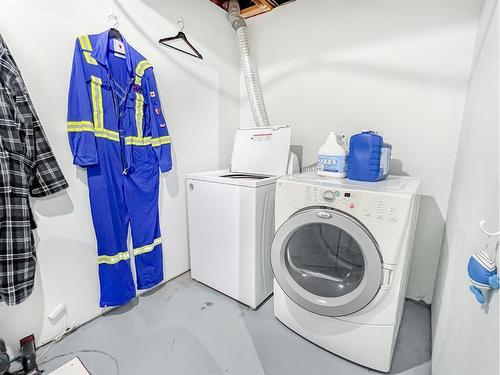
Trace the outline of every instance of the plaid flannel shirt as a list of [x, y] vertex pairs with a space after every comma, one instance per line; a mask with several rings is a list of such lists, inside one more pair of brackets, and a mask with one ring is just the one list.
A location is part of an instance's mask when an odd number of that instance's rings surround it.
[[35, 227], [29, 206], [29, 196], [40, 197], [54, 193], [69, 187], [51, 150], [18, 68], [8, 48], [0, 35], [0, 299], [11, 305], [22, 302], [29, 296], [33, 288], [36, 260], [31, 229]]

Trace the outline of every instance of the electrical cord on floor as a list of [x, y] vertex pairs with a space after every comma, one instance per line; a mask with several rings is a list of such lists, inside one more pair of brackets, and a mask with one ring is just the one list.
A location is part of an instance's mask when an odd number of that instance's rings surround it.
[[68, 335], [77, 329], [78, 329], [79, 325], [75, 322], [73, 322], [73, 323], [57, 336], [56, 336], [48, 346], [46, 350], [38, 357], [40, 361], [42, 360], [55, 344], [59, 342], [63, 339]]
[[24, 375], [26, 374], [24, 370], [22, 369], [20, 370], [19, 370], [12, 372], [8, 372], [8, 375]]
[[[78, 323], [74, 322], [72, 324], [68, 326], [68, 327], [52, 340], [52, 341], [48, 346], [44, 352], [37, 358], [41, 361], [46, 355], [53, 347], [56, 343], [60, 342], [63, 339], [68, 335], [74, 331], [79, 327]], [[21, 362], [22, 358], [21, 354], [17, 356], [11, 359], [10, 361], [11, 365], [14, 362]], [[9, 374], [16, 375], [21, 375], [24, 373], [23, 370], [18, 370], [20, 371], [12, 372]], [[66, 324], [67, 326], [67, 321]]]
[[76, 355], [80, 353], [91, 353], [100, 354], [107, 357], [113, 361], [116, 368], [116, 375], [120, 375], [120, 369], [119, 364], [117, 359], [111, 355], [105, 352], [100, 350], [88, 349], [81, 349], [83, 350], [78, 350], [71, 352], [60, 354], [48, 359], [45, 361], [39, 364], [39, 366], [45, 365], [46, 364], [56, 359], [71, 355]]

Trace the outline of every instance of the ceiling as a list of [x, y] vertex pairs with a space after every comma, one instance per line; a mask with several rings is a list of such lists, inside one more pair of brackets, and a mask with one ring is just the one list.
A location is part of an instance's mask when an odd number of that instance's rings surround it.
[[[277, 7], [296, 0], [239, 0], [241, 10], [241, 14], [243, 18], [247, 18], [259, 15], [268, 12]], [[227, 11], [228, 0], [209, 0]]]

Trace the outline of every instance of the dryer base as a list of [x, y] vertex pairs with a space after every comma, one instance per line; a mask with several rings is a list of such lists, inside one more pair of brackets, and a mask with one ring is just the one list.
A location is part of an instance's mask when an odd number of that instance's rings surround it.
[[360, 324], [312, 313], [304, 309], [289, 299], [276, 282], [274, 288], [274, 313], [277, 319], [292, 330], [306, 339], [335, 354], [358, 364], [380, 371], [389, 372], [397, 336], [398, 325], [372, 325]]

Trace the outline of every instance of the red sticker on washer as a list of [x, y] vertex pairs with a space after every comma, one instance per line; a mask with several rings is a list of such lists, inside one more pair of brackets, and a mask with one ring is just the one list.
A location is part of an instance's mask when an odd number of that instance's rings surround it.
[[161, 113], [161, 109], [159, 108], [155, 108], [155, 113], [158, 115], [162, 114]]

